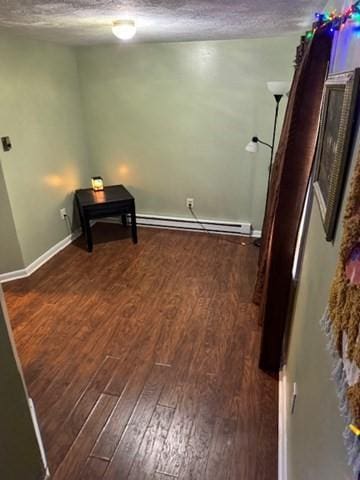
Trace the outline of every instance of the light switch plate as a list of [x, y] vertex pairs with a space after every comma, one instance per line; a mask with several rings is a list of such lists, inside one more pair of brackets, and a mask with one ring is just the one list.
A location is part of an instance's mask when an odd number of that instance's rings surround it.
[[6, 152], [10, 151], [12, 147], [12, 146], [11, 142], [10, 137], [6, 136], [5, 137], [1, 137], [2, 147], [3, 145], [3, 151]]

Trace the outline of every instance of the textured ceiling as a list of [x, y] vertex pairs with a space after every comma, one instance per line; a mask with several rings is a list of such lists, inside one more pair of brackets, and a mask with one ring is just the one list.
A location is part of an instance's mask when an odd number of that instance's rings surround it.
[[326, 0], [155, 0], [71, 0], [58, 1], [44, 0], [0, 0], [0, 28], [10, 29], [36, 38], [76, 45], [117, 42], [111, 31], [112, 21], [125, 16], [136, 19], [138, 30], [136, 42], [205, 40], [216, 39], [228, 39], [283, 35], [289, 33], [302, 32], [311, 22], [315, 11], [326, 5]]

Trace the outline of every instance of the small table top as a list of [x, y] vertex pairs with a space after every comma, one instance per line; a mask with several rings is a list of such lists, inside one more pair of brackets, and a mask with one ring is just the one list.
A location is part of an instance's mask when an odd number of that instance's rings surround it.
[[95, 191], [91, 188], [83, 189], [79, 189], [75, 192], [81, 206], [87, 206], [97, 204], [103, 204], [117, 202], [134, 200], [134, 198], [126, 188], [122, 185], [115, 185], [113, 186], [105, 186], [103, 191]]

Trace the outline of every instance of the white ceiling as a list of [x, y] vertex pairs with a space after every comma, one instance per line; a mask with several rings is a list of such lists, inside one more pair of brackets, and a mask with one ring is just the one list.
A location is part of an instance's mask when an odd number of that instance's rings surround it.
[[118, 42], [111, 32], [111, 25], [114, 20], [127, 16], [135, 19], [138, 27], [136, 42], [205, 40], [276, 36], [304, 31], [312, 22], [314, 12], [325, 6], [327, 0], [151, 0], [127, 0], [123, 1], [109, 0], [47, 0], [0, 0], [0, 28], [10, 29], [37, 38], [66, 44], [79, 45]]

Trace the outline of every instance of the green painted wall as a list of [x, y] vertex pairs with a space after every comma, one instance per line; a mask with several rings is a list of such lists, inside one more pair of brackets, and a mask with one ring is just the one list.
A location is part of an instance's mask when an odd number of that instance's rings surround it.
[[0, 285], [0, 399], [0, 478], [4, 480], [39, 480], [44, 478], [41, 458], [29, 410], [26, 396], [11, 345], [6, 324], [2, 290]]
[[72, 224], [73, 191], [80, 186], [88, 186], [90, 175], [101, 174], [107, 183], [124, 183], [135, 193], [139, 212], [164, 215], [188, 216], [184, 198], [194, 196], [196, 210], [200, 217], [252, 223], [255, 229], [261, 228], [269, 152], [265, 147], [256, 155], [245, 153], [244, 147], [252, 135], [256, 134], [269, 141], [271, 137], [274, 102], [265, 85], [266, 80], [291, 79], [296, 37], [277, 39], [109, 46], [75, 49], [30, 40], [0, 31], [0, 60], [4, 66], [0, 75], [0, 135], [10, 135], [14, 149], [8, 153], [0, 152], [0, 162], [7, 190], [7, 208], [3, 203], [1, 213], [4, 219], [0, 242], [0, 273], [18, 269], [28, 265], [69, 233], [73, 227], [60, 219], [59, 208], [66, 207]]
[[[0, 152], [0, 158], [23, 258], [26, 266], [55, 244], [67, 236], [70, 228], [60, 217], [59, 212], [60, 207], [66, 207], [71, 217], [72, 207], [72, 192], [76, 187], [89, 184], [87, 156], [82, 126], [82, 117], [76, 59], [74, 51], [68, 48], [22, 38], [6, 33], [0, 33], [0, 61], [2, 66], [0, 74], [0, 136], [10, 135], [14, 148], [8, 153]], [[9, 255], [16, 256], [12, 243], [7, 243], [7, 253], [1, 251], [0, 256]]]
[[265, 146], [255, 157], [243, 150], [254, 133], [270, 142], [275, 103], [265, 85], [268, 80], [291, 80], [293, 72], [292, 67], [298, 36], [287, 38], [275, 38], [229, 41], [118, 45], [101, 46], [77, 49], [92, 175], [101, 174], [107, 183], [124, 183], [135, 194], [139, 213], [188, 217], [185, 201], [186, 197], [194, 197], [196, 211], [201, 218], [249, 222], [257, 229], [261, 226], [263, 212], [269, 152]]
[[[306, 249], [293, 322], [287, 368], [287, 388], [289, 401], [287, 406], [288, 424], [288, 478], [292, 480], [304, 480], [323, 479], [333, 480], [350, 479], [351, 477], [346, 465], [346, 456], [342, 435], [344, 423], [340, 416], [335, 386], [331, 378], [331, 358], [326, 348], [326, 339], [318, 324], [327, 303], [329, 285], [334, 272], [339, 244], [339, 234], [335, 245], [325, 242], [318, 206], [314, 203], [307, 242]], [[297, 383], [298, 392], [295, 413], [290, 415], [290, 402], [293, 381]]]
[[[352, 476], [347, 461], [342, 435], [344, 424], [339, 412], [335, 384], [331, 379], [331, 357], [326, 348], [326, 339], [318, 324], [327, 304], [329, 288], [336, 266], [338, 252], [341, 239], [341, 229], [342, 213], [340, 219], [334, 244], [325, 241], [323, 228], [316, 199], [313, 204], [304, 260], [296, 302], [287, 361], [287, 387], [289, 400], [292, 390], [292, 383], [296, 381], [298, 388], [298, 396], [294, 415], [290, 415], [290, 404], [287, 405], [288, 427], [288, 480], [312, 480], [317, 479], [338, 480], [350, 480]], [[360, 43], [359, 36], [348, 28], [342, 31], [335, 44], [331, 72], [350, 70], [360, 65]], [[360, 131], [358, 126], [357, 140], [352, 153], [350, 177], [360, 146]], [[346, 199], [349, 186], [348, 181], [344, 199]], [[342, 2], [338, 2], [337, 8], [342, 8]]]
[[12, 271], [24, 268], [24, 264], [18, 239], [8, 196], [7, 189], [1, 166], [0, 163], [0, 217], [1, 221], [0, 238], [0, 273]]

